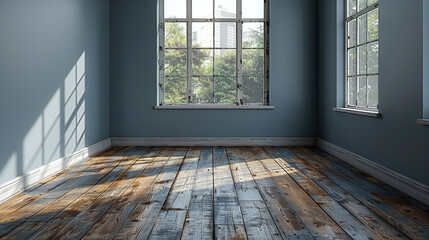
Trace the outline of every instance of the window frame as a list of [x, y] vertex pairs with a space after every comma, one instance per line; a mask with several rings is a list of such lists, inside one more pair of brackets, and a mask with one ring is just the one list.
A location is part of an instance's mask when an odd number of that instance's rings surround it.
[[[158, 99], [157, 106], [171, 106], [198, 107], [203, 106], [209, 109], [212, 105], [215, 108], [223, 107], [246, 106], [270, 106], [270, 100], [269, 61], [269, 0], [264, 0], [264, 18], [242, 18], [242, 0], [236, 0], [236, 18], [216, 18], [216, 7], [215, 9], [216, 0], [213, 0], [213, 18], [192, 18], [192, 0], [186, 0], [186, 18], [164, 18], [164, 0], [159, 0], [158, 11], [158, 59], [157, 63], [158, 69], [158, 78], [157, 91]], [[201, 23], [214, 23], [214, 25], [219, 22], [236, 22], [236, 28], [236, 87], [235, 102], [230, 104], [228, 103], [193, 103], [192, 100], [193, 91], [192, 86], [192, 52], [193, 48], [192, 43], [192, 22]], [[186, 23], [186, 28], [187, 72], [186, 103], [165, 103], [164, 86], [165, 81], [164, 77], [165, 49], [165, 22], [175, 22]], [[244, 103], [243, 98], [242, 49], [242, 28], [243, 24], [248, 22], [259, 22], [264, 24], [264, 70], [263, 93], [263, 103]], [[215, 44], [216, 37], [213, 35], [213, 44]], [[213, 51], [219, 48], [213, 47]], [[215, 76], [213, 68], [213, 77]]]
[[[368, 41], [368, 38], [363, 44], [358, 44], [358, 33], [359, 35], [358, 26], [358, 19], [362, 16], [371, 12], [377, 9], [379, 12], [379, 1], [371, 5], [367, 6], [363, 9], [359, 11], [359, 0], [356, 0], [356, 12], [348, 17], [348, 10], [349, 0], [344, 0], [344, 63], [344, 75], [345, 79], [344, 91], [345, 95], [344, 104], [346, 109], [356, 110], [360, 110], [379, 113], [379, 48], [379, 24], [378, 27], [378, 36], [376, 40]], [[367, 45], [376, 42], [378, 43], [378, 60], [377, 58], [378, 65], [378, 69], [377, 73], [368, 74], [368, 48], [366, 48], [366, 62], [367, 72], [364, 74], [359, 74], [358, 59], [358, 48], [361, 46], [369, 46]], [[378, 76], [377, 90], [378, 100], [376, 108], [368, 108], [368, 76]], [[367, 91], [366, 95], [367, 102], [366, 107], [362, 107], [358, 105], [359, 93], [359, 80], [358, 80], [360, 76], [365, 76], [367, 79], [366, 87]], [[349, 76], [348, 69], [349, 60], [349, 56], [348, 51], [353, 48], [357, 49], [356, 50], [356, 63], [357, 63], [355, 76]], [[349, 77], [356, 77], [356, 103], [353, 105], [349, 105]], [[349, 23], [354, 20], [356, 20], [356, 41], [355, 46], [349, 48]], [[367, 30], [366, 34], [368, 35], [368, 20], [366, 23]], [[379, 15], [378, 20], [379, 22]]]

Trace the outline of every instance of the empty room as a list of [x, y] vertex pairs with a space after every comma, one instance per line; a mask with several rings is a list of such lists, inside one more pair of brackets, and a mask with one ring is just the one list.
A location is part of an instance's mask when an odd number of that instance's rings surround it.
[[429, 239], [429, 0], [0, 0], [0, 239], [267, 239], [315, 240], [330, 239]]

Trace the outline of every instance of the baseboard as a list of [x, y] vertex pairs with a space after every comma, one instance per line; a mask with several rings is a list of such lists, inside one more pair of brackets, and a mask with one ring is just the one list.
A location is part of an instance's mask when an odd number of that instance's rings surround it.
[[317, 146], [321, 149], [346, 162], [374, 177], [397, 189], [422, 202], [429, 205], [429, 186], [412, 179], [374, 162], [368, 159], [351, 152], [336, 145], [321, 139], [317, 139]]
[[316, 137], [112, 137], [112, 146], [316, 146]]
[[0, 185], [0, 202], [4, 201], [14, 195], [19, 193], [23, 191], [34, 184], [70, 166], [83, 161], [90, 157], [94, 156], [108, 148], [111, 147], [111, 139], [109, 138], [87, 147], [70, 155], [63, 158], [58, 159], [43, 166], [31, 171], [8, 182], [4, 184]]

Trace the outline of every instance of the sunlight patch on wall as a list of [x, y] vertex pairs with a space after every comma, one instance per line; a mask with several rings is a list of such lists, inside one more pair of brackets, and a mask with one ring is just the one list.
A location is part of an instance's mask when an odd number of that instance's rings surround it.
[[43, 125], [44, 123], [43, 129], [44, 133], [43, 134], [43, 148], [44, 162], [45, 164], [54, 160], [60, 158], [61, 154], [60, 150], [61, 142], [61, 128], [60, 124], [61, 124], [60, 120], [61, 116], [60, 95], [60, 90], [58, 89], [48, 104], [45, 108], [43, 112]]
[[85, 146], [85, 79], [85, 51], [80, 57], [75, 65], [65, 79], [64, 84], [64, 94], [65, 116], [64, 120], [65, 132], [64, 138], [65, 144], [65, 155], [68, 155]]
[[61, 118], [60, 95], [60, 89], [58, 89], [51, 98], [41, 114], [31, 128], [25, 137], [23, 143], [23, 164], [24, 162], [23, 173], [31, 170], [38, 166], [46, 164], [56, 159], [60, 158], [61, 135], [60, 116]]
[[18, 160], [18, 155], [16, 151], [11, 154], [4, 166], [1, 168], [0, 169], [0, 178], [1, 182], [2, 182], [6, 181], [2, 178], [5, 176], [7, 176], [11, 174], [6, 172], [17, 172], [18, 170], [18, 164], [17, 166]]
[[43, 165], [42, 145], [43, 143], [43, 128], [42, 115], [40, 115], [34, 123], [25, 137], [23, 141], [23, 172], [27, 172], [35, 168], [35, 167]]
[[[66, 76], [63, 82], [65, 84], [57, 89], [24, 138], [22, 146], [22, 166], [17, 166], [16, 170], [18, 175], [28, 172], [36, 168], [61, 158], [63, 156], [67, 156], [85, 147], [85, 52], [83, 52], [79, 59]], [[17, 165], [19, 159], [16, 157], [10, 161]], [[7, 167], [3, 169], [11, 169]]]

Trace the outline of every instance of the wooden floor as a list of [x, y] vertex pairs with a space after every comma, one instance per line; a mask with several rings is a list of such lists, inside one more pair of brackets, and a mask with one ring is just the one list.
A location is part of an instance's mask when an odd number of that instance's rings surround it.
[[0, 204], [0, 239], [199, 239], [380, 239], [429, 239], [429, 207], [413, 199], [316, 148], [263, 147], [123, 147], [109, 149], [101, 155], [67, 169], [39, 183], [22, 193]]

